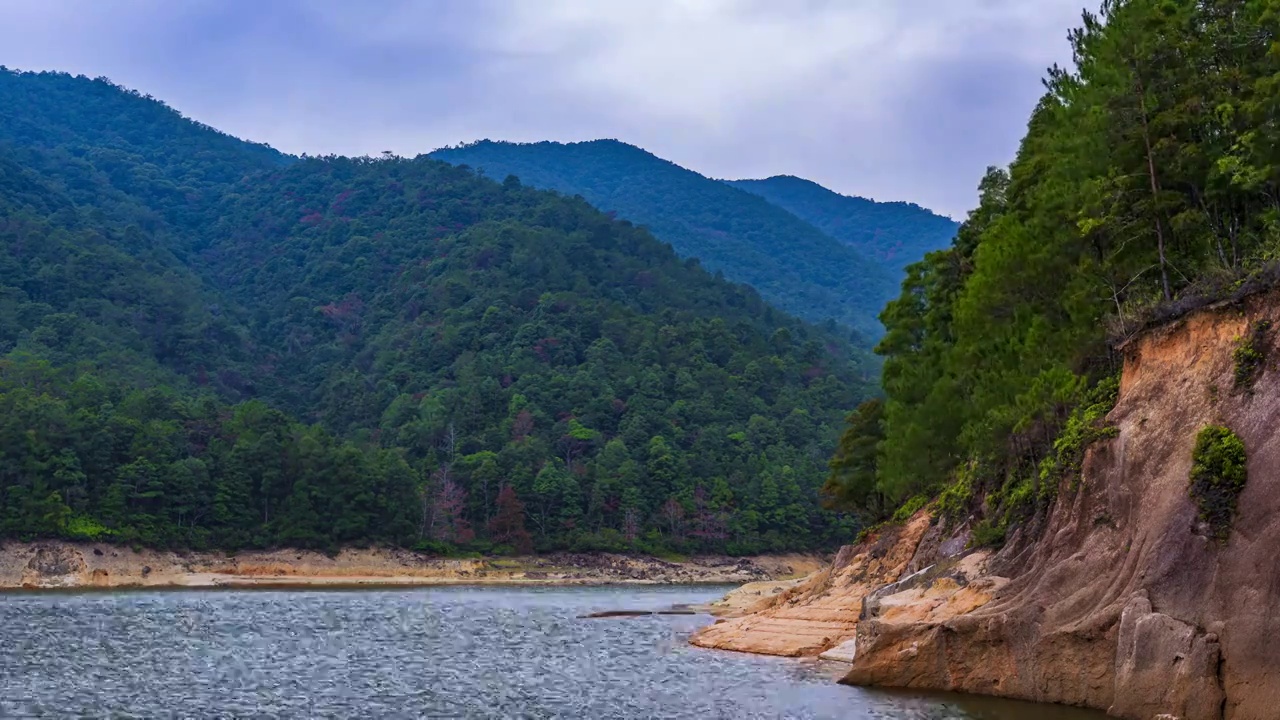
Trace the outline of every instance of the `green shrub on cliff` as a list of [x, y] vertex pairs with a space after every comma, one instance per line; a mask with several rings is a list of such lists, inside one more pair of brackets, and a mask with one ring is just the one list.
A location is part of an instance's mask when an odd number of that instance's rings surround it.
[[960, 519], [968, 509], [973, 497], [971, 477], [971, 473], [961, 470], [956, 480], [945, 488], [939, 495], [937, 506], [940, 516], [954, 520]]
[[974, 548], [983, 547], [997, 547], [1003, 544], [1006, 536], [1007, 526], [1003, 523], [995, 523], [984, 519], [975, 525], [970, 536], [969, 546]]
[[931, 499], [925, 495], [917, 495], [899, 507], [892, 517], [892, 522], [905, 522], [915, 515], [917, 512], [928, 504]]
[[80, 516], [71, 516], [63, 526], [63, 535], [71, 539], [93, 541], [107, 539], [114, 535], [111, 530], [99, 522], [90, 517]]
[[1207, 426], [1199, 432], [1193, 454], [1193, 463], [1190, 479], [1190, 496], [1197, 504], [1200, 519], [1208, 524], [1216, 540], [1227, 541], [1237, 505], [1238, 497], [1247, 480], [1246, 453], [1242, 440], [1231, 430], [1222, 426]]
[[1054, 442], [1054, 452], [1042, 462], [1039, 470], [1041, 494], [1051, 496], [1055, 494], [1059, 481], [1070, 476], [1074, 482], [1078, 481], [1085, 452], [1089, 445], [1099, 440], [1114, 437], [1118, 434], [1118, 427], [1105, 424], [1106, 415], [1114, 408], [1118, 398], [1119, 386], [1119, 375], [1106, 378], [1086, 394], [1084, 402], [1072, 412], [1059, 436]]

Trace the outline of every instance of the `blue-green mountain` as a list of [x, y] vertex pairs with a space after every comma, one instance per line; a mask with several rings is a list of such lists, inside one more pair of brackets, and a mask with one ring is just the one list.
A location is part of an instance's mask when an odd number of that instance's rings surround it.
[[[887, 301], [896, 297], [903, 259], [916, 252], [912, 261], [923, 258], [923, 251], [944, 246], [951, 237], [938, 229], [954, 231], [955, 224], [909, 205], [890, 204], [867, 215], [870, 243], [822, 230], [815, 218], [835, 229], [856, 221], [849, 208], [823, 206], [810, 219], [767, 197], [760, 187], [742, 189], [701, 175], [615, 139], [568, 144], [549, 142], [522, 144], [487, 141], [435, 151], [431, 156], [459, 165], [467, 165], [498, 181], [512, 174], [523, 183], [581, 197], [602, 210], [650, 229], [658, 239], [668, 242], [682, 257], [695, 258], [707, 269], [722, 273], [727, 279], [752, 285], [771, 304], [815, 323], [831, 320], [861, 332], [868, 341], [883, 333], [876, 316]], [[913, 235], [912, 222], [920, 222], [919, 237]]]

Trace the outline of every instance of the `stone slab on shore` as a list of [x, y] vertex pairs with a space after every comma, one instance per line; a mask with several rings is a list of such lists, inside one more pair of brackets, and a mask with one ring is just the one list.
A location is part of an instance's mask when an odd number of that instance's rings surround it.
[[859, 546], [847, 546], [830, 566], [779, 592], [769, 592], [731, 619], [724, 620], [701, 630], [690, 639], [692, 643], [701, 647], [784, 656], [816, 656], [855, 637], [863, 598], [887, 584], [898, 580], [906, 568], [921, 538], [930, 527], [928, 513], [920, 513], [903, 527], [891, 527], [870, 536]]

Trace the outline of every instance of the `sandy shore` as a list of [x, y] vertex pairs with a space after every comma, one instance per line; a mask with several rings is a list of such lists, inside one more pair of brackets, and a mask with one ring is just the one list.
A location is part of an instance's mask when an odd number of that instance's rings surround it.
[[318, 552], [293, 550], [247, 551], [235, 555], [138, 550], [108, 544], [48, 542], [0, 544], [0, 589], [112, 588], [135, 587], [329, 587], [470, 584], [635, 584], [748, 583], [801, 577], [821, 567], [825, 559], [815, 555], [783, 555], [736, 558], [720, 556], [694, 557], [677, 561], [609, 554], [563, 554], [510, 558], [459, 559], [435, 557], [398, 549], [347, 549], [332, 557]]

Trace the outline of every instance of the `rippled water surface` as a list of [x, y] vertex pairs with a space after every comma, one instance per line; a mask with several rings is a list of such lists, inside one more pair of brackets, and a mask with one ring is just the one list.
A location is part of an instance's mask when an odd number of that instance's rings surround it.
[[696, 649], [685, 644], [689, 633], [709, 620], [703, 616], [646, 616], [633, 618], [579, 619], [580, 614], [607, 609], [659, 609], [717, 598], [722, 588], [453, 588], [333, 591], [142, 591], [103, 593], [0, 595], [0, 717], [306, 717], [645, 718], [888, 718], [912, 720], [1091, 720], [1098, 715], [1050, 707], [945, 696], [926, 697], [871, 691], [834, 684], [839, 666]]

